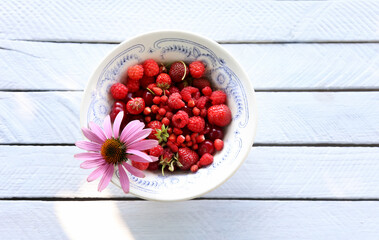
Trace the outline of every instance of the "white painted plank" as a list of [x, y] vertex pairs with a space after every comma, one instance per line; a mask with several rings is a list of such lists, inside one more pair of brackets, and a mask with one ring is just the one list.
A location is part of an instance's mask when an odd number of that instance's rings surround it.
[[[379, 138], [379, 92], [258, 92], [257, 96], [258, 110], [258, 129], [255, 143], [305, 144], [330, 143], [357, 144], [379, 144]], [[73, 143], [82, 137], [79, 128], [79, 109], [83, 92], [2, 92], [0, 100], [0, 111], [4, 114], [0, 114], [0, 143]]]
[[377, 239], [379, 232], [378, 224], [379, 220], [379, 202], [363, 202], [277, 201], [219, 201], [205, 200], [203, 201], [191, 201], [171, 203], [163, 203], [143, 201], [134, 201], [58, 202], [4, 201], [0, 202], [0, 238], [5, 240], [16, 239], [22, 240], [47, 239], [156, 239], [238, 239], [242, 240], [253, 239], [323, 239], [327, 240], [344, 239]]
[[[359, 147], [350, 148], [344, 147], [253, 147], [245, 162], [233, 177], [217, 189], [203, 196], [213, 198], [327, 198], [342, 199], [363, 198], [368, 199], [379, 198], [379, 175], [379, 148]], [[101, 193], [97, 192], [98, 181], [87, 183], [86, 179], [91, 170], [79, 169], [80, 161], [73, 158], [74, 154], [82, 151], [76, 147], [60, 146], [0, 146], [0, 161], [2, 165], [0, 172], [0, 198], [21, 198], [25, 197], [42, 198], [52, 198], [56, 197], [69, 198], [85, 198], [89, 197], [98, 198], [116, 197], [125, 198], [134, 197], [131, 195], [126, 195], [118, 188], [111, 184], [106, 190]]]
[[[353, 89], [362, 88], [366, 89], [379, 87], [379, 44], [222, 44], [239, 62], [248, 74], [256, 90], [267, 89]], [[113, 44], [94, 44], [50, 43], [15, 41], [4, 41], [0, 42], [0, 89], [22, 89], [37, 90], [50, 89], [73, 90], [83, 90], [86, 83], [93, 70], [106, 54], [117, 45]]]
[[379, 3], [374, 1], [350, 1], [346, 2], [300, 1], [261, 2], [240, 0], [236, 1], [221, 0], [216, 2], [206, 2], [199, 0], [174, 4], [170, 1], [126, 1], [118, 0], [111, 3], [98, 0], [94, 1], [87, 0], [78, 2], [69, 0], [41, 2], [37, 0], [21, 0], [17, 1], [0, 1], [0, 39], [9, 39], [84, 41], [120, 41], [144, 32], [160, 29], [179, 29], [198, 33], [219, 41], [337, 41], [375, 41], [379, 39], [378, 25], [379, 19]]

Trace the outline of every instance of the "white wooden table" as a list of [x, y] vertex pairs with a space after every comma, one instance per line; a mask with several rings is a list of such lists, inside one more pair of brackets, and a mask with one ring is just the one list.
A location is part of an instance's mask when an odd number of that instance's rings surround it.
[[[0, 2], [0, 239], [196, 239], [379, 239], [379, 2], [367, 1], [334, 2], [330, 1], [287, 1], [265, 2], [231, 1], [205, 2], [200, 0], [177, 3], [170, 1], [71, 1], [67, 0], [57, 1], [18, 0]], [[91, 72], [105, 54], [123, 40], [141, 33], [159, 29], [180, 29], [198, 33], [218, 41], [238, 59], [248, 73], [257, 92], [259, 119], [256, 143], [245, 163], [229, 181], [214, 191], [198, 199], [175, 203], [161, 203], [145, 201], [124, 194], [114, 185], [102, 193], [96, 191], [97, 182], [87, 183], [86, 178], [90, 170], [82, 170], [72, 154], [80, 152], [73, 143], [82, 137], [79, 128], [79, 108], [84, 86]]]

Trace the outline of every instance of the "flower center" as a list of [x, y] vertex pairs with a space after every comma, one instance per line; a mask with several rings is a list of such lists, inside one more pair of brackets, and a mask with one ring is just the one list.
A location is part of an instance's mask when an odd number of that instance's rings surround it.
[[107, 139], [103, 144], [101, 148], [101, 154], [104, 158], [107, 163], [112, 164], [118, 164], [125, 160], [126, 160], [126, 148], [124, 144], [118, 139], [110, 138], [112, 139]]

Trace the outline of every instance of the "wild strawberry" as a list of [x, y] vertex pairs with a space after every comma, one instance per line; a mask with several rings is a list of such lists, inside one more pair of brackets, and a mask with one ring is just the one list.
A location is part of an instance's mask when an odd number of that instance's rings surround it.
[[144, 119], [146, 123], [152, 122], [151, 121], [151, 116], [146, 116]]
[[205, 78], [196, 78], [198, 79], [194, 79], [192, 83], [192, 86], [197, 88], [201, 90], [206, 87], [211, 87], [211, 84], [209, 80]]
[[190, 131], [199, 133], [199, 132], [203, 131], [204, 127], [205, 127], [205, 123], [204, 119], [198, 116], [193, 117], [189, 118], [188, 122], [187, 127]]
[[171, 151], [175, 153], [178, 152], [178, 148], [173, 142], [169, 141], [168, 140], [167, 145], [170, 149]]
[[144, 68], [140, 65], [137, 64], [137, 65], [132, 66], [128, 68], [127, 73], [128, 73], [128, 77], [132, 80], [140, 80], [142, 77], [144, 73]]
[[182, 128], [186, 126], [188, 122], [189, 118], [188, 114], [185, 112], [181, 110], [174, 114], [172, 120], [172, 124], [177, 128]]
[[160, 145], [155, 146], [157, 147], [152, 148], [149, 150], [149, 154], [152, 156], [158, 157], [162, 155], [164, 150], [162, 146]]
[[173, 133], [176, 135], [184, 134], [183, 133], [182, 129], [175, 127], [174, 126]]
[[189, 74], [189, 70], [186, 64], [182, 61], [178, 61], [173, 63], [170, 68], [169, 73], [170, 76], [172, 81], [176, 82], [180, 82], [184, 80], [188, 75]]
[[154, 87], [158, 87], [157, 86], [155, 82], [150, 84], [147, 86], [147, 88], [148, 90], [155, 94], [152, 90]]
[[160, 101], [161, 100], [159, 96], [155, 96], [153, 99], [153, 103], [157, 105], [159, 105]]
[[191, 142], [191, 138], [190, 135], [187, 134], [185, 137], [185, 141], [189, 142], [190, 140]]
[[194, 116], [199, 116], [200, 114], [200, 109], [196, 107], [195, 106], [192, 110]]
[[192, 148], [193, 150], [197, 150], [198, 148], [198, 144], [193, 144]]
[[168, 106], [173, 109], [179, 109], [185, 106], [185, 104], [182, 100], [182, 96], [178, 93], [173, 93], [173, 95], [172, 93], [168, 99]]
[[185, 137], [183, 135], [179, 135], [176, 140], [176, 141], [178, 144], [182, 144], [185, 140]]
[[152, 105], [151, 108], [152, 113], [157, 114], [159, 110], [159, 107], [156, 105]]
[[207, 115], [207, 109], [203, 108], [202, 110], [201, 108], [200, 115], [201, 117], [205, 118]]
[[161, 103], [165, 104], [167, 102], [168, 98], [168, 97], [164, 95], [162, 96], [161, 97]]
[[214, 142], [214, 146], [217, 151], [221, 151], [223, 149], [224, 143], [221, 139], [216, 139]]
[[183, 88], [180, 93], [184, 101], [188, 102], [189, 101], [192, 99], [197, 99], [201, 96], [200, 95], [199, 89], [194, 87], [189, 86], [184, 88]]
[[170, 120], [171, 120], [174, 114], [170, 111], [167, 111], [166, 109], [166, 115], [165, 116]]
[[202, 77], [205, 71], [205, 67], [203, 63], [199, 61], [194, 61], [189, 65], [189, 69], [192, 77], [194, 78], [198, 78]]
[[153, 87], [152, 90], [155, 94], [155, 95], [160, 96], [163, 94], [163, 90], [161, 88], [157, 87]]
[[158, 111], [158, 112], [161, 116], [165, 116], [166, 112], [167, 111], [163, 108], [160, 108]]
[[151, 121], [147, 126], [152, 129], [152, 131], [148, 137], [148, 138], [153, 139], [154, 139], [158, 140], [156, 134], [157, 134], [157, 130], [161, 130], [162, 126], [162, 123], [159, 121]]
[[163, 118], [163, 116], [159, 114], [156, 114], [155, 118], [157, 119], [155, 120], [161, 121]]
[[128, 89], [124, 84], [120, 83], [116, 83], [111, 86], [110, 91], [113, 98], [119, 100], [123, 99], [127, 96], [128, 92]]
[[220, 90], [219, 90], [212, 92], [211, 96], [210, 97], [210, 98], [212, 101], [212, 105], [215, 105], [224, 104], [226, 101], [227, 96], [226, 93]]
[[140, 84], [142, 88], [146, 89], [149, 85], [150, 84], [155, 83], [155, 79], [154, 77], [150, 77], [145, 75], [140, 79]]
[[161, 121], [162, 123], [163, 124], [167, 126], [169, 126], [170, 122], [170, 121], [167, 117], [163, 117]]
[[152, 59], [148, 59], [143, 63], [144, 73], [146, 76], [151, 77], [157, 75], [159, 72], [159, 67], [157, 63]]
[[200, 166], [207, 166], [213, 163], [213, 156], [211, 154], [207, 153], [205, 153], [200, 159]]
[[169, 89], [169, 88], [171, 84], [171, 78], [168, 74], [164, 73], [162, 73], [158, 75], [156, 81], [157, 86], [162, 89]]
[[138, 169], [141, 170], [146, 170], [149, 166], [149, 162], [138, 162], [132, 161], [132, 166], [133, 166]]
[[178, 151], [178, 161], [182, 164], [182, 168], [181, 166], [180, 169], [185, 170], [187, 170], [199, 160], [199, 158], [198, 154], [194, 151], [188, 148], [180, 148]]
[[207, 113], [209, 123], [217, 126], [224, 127], [228, 125], [231, 121], [232, 117], [231, 110], [225, 104], [221, 104], [219, 105], [215, 105], [211, 106], [208, 110], [208, 115]]
[[149, 107], [145, 107], [144, 111], [142, 112], [146, 115], [152, 114], [151, 113], [151, 108]]
[[187, 107], [193, 108], [195, 105], [195, 101], [192, 99], [189, 100], [187, 105], [189, 106]]
[[137, 97], [128, 101], [126, 105], [127, 111], [131, 114], [135, 115], [139, 114], [143, 111], [145, 107], [145, 103], [143, 99], [139, 97]]
[[193, 165], [190, 167], [190, 171], [195, 173], [196, 172], [197, 172], [199, 168], [197, 165]]
[[205, 87], [201, 90], [203, 94], [203, 95], [208, 96], [210, 97], [212, 93], [212, 89], [209, 87], [207, 86]]
[[201, 143], [201, 142], [205, 141], [205, 136], [202, 134], [201, 134], [196, 137], [196, 141], [197, 143]]
[[140, 83], [139, 80], [133, 80], [129, 78], [127, 81], [126, 86], [128, 89], [129, 93], [134, 93], [138, 91], [140, 87]]

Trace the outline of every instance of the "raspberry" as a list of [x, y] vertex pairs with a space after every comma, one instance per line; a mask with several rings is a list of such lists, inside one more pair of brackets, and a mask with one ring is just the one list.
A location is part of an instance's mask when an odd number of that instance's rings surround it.
[[199, 167], [196, 165], [192, 165], [190, 169], [191, 172], [197, 172]]
[[226, 101], [227, 96], [226, 93], [220, 90], [219, 90], [212, 92], [211, 96], [210, 97], [210, 98], [212, 101], [212, 105], [215, 105], [224, 104]]
[[198, 133], [202, 131], [203, 131], [204, 127], [205, 127], [205, 123], [204, 119], [198, 116], [193, 117], [189, 118], [187, 127], [190, 131]]
[[194, 151], [188, 148], [180, 148], [178, 151], [178, 159], [182, 166], [180, 168], [183, 170], [187, 170], [199, 160], [199, 158], [198, 154]]
[[213, 156], [211, 154], [207, 153], [205, 153], [200, 159], [200, 164], [198, 165], [202, 166], [206, 166], [209, 165], [213, 163]]
[[172, 109], [179, 109], [185, 106], [185, 104], [182, 100], [182, 96], [178, 93], [173, 93], [173, 95], [172, 93], [168, 99], [168, 106]]
[[197, 99], [196, 103], [196, 107], [200, 109], [204, 109], [205, 108], [208, 101], [208, 97], [204, 96], [202, 96], [198, 99]]
[[171, 66], [169, 72], [170, 78], [171, 76], [172, 81], [176, 82], [180, 82], [184, 80], [188, 75], [189, 74], [189, 70], [186, 64], [182, 61], [177, 61], [179, 62], [174, 62]]
[[206, 96], [211, 96], [212, 92], [212, 89], [209, 87], [207, 86], [202, 89], [202, 93]]
[[180, 93], [179, 89], [177, 88], [178, 87], [172, 86], [168, 89], [170, 93], [171, 94], [176, 93]]
[[131, 94], [132, 93], [133, 93], [138, 91], [140, 87], [140, 82], [137, 80], [128, 79], [126, 86]]
[[159, 72], [159, 67], [157, 63], [152, 59], [148, 59], [143, 63], [144, 73], [146, 76], [151, 77], [157, 75]]
[[135, 115], [140, 114], [143, 110], [144, 112], [145, 104], [145, 103], [143, 99], [139, 97], [135, 98], [134, 98], [128, 101], [126, 105], [127, 111], [131, 114]]
[[145, 75], [140, 79], [140, 84], [142, 88], [146, 89], [149, 85], [150, 84], [155, 83], [155, 78], [153, 77], [149, 77]]
[[144, 68], [140, 65], [137, 64], [137, 65], [132, 66], [128, 68], [127, 73], [128, 73], [128, 77], [132, 80], [140, 80], [142, 77], [144, 72]]
[[[189, 118], [188, 114], [185, 112], [181, 110], [174, 114], [174, 115], [172, 119], [172, 124], [177, 128], [182, 128], [186, 126], [188, 122]], [[174, 130], [175, 132], [175, 129]]]
[[188, 102], [190, 100], [194, 98], [194, 99], [198, 99], [200, 96], [200, 94], [199, 89], [194, 87], [189, 86], [184, 88], [183, 88], [180, 93], [184, 101]]
[[138, 169], [141, 170], [146, 170], [149, 166], [149, 162], [138, 162], [132, 161], [132, 166], [133, 166]]
[[152, 131], [148, 137], [148, 138], [153, 139], [159, 140], [156, 138], [158, 137], [154, 135], [157, 134], [157, 130], [161, 130], [162, 126], [162, 123], [159, 121], [151, 121], [147, 126], [152, 129]]
[[192, 83], [192, 86], [197, 88], [201, 90], [206, 87], [211, 87], [211, 84], [209, 80], [205, 78], [196, 78], [198, 79], [194, 79]]
[[160, 73], [162, 74], [159, 74], [156, 80], [156, 83], [159, 88], [164, 89], [169, 89], [169, 88], [171, 84], [171, 78], [168, 74], [164, 73]]
[[231, 121], [232, 117], [231, 114], [231, 110], [225, 104], [222, 104], [218, 105], [214, 105], [209, 108], [207, 114], [209, 123], [221, 127], [227, 126]]
[[128, 89], [124, 84], [120, 83], [116, 83], [112, 85], [110, 89], [111, 95], [112, 95], [114, 99], [120, 100], [125, 98], [126, 97], [128, 93]]
[[157, 147], [152, 148], [149, 150], [149, 154], [153, 156], [158, 157], [162, 155], [164, 150], [162, 146], [160, 145], [155, 146]]
[[199, 78], [203, 76], [205, 69], [205, 67], [203, 63], [199, 61], [194, 61], [196, 62], [192, 62], [189, 66], [189, 69], [191, 74], [193, 78]]
[[214, 142], [214, 146], [217, 151], [221, 151], [223, 149], [224, 143], [221, 139], [216, 139]]

